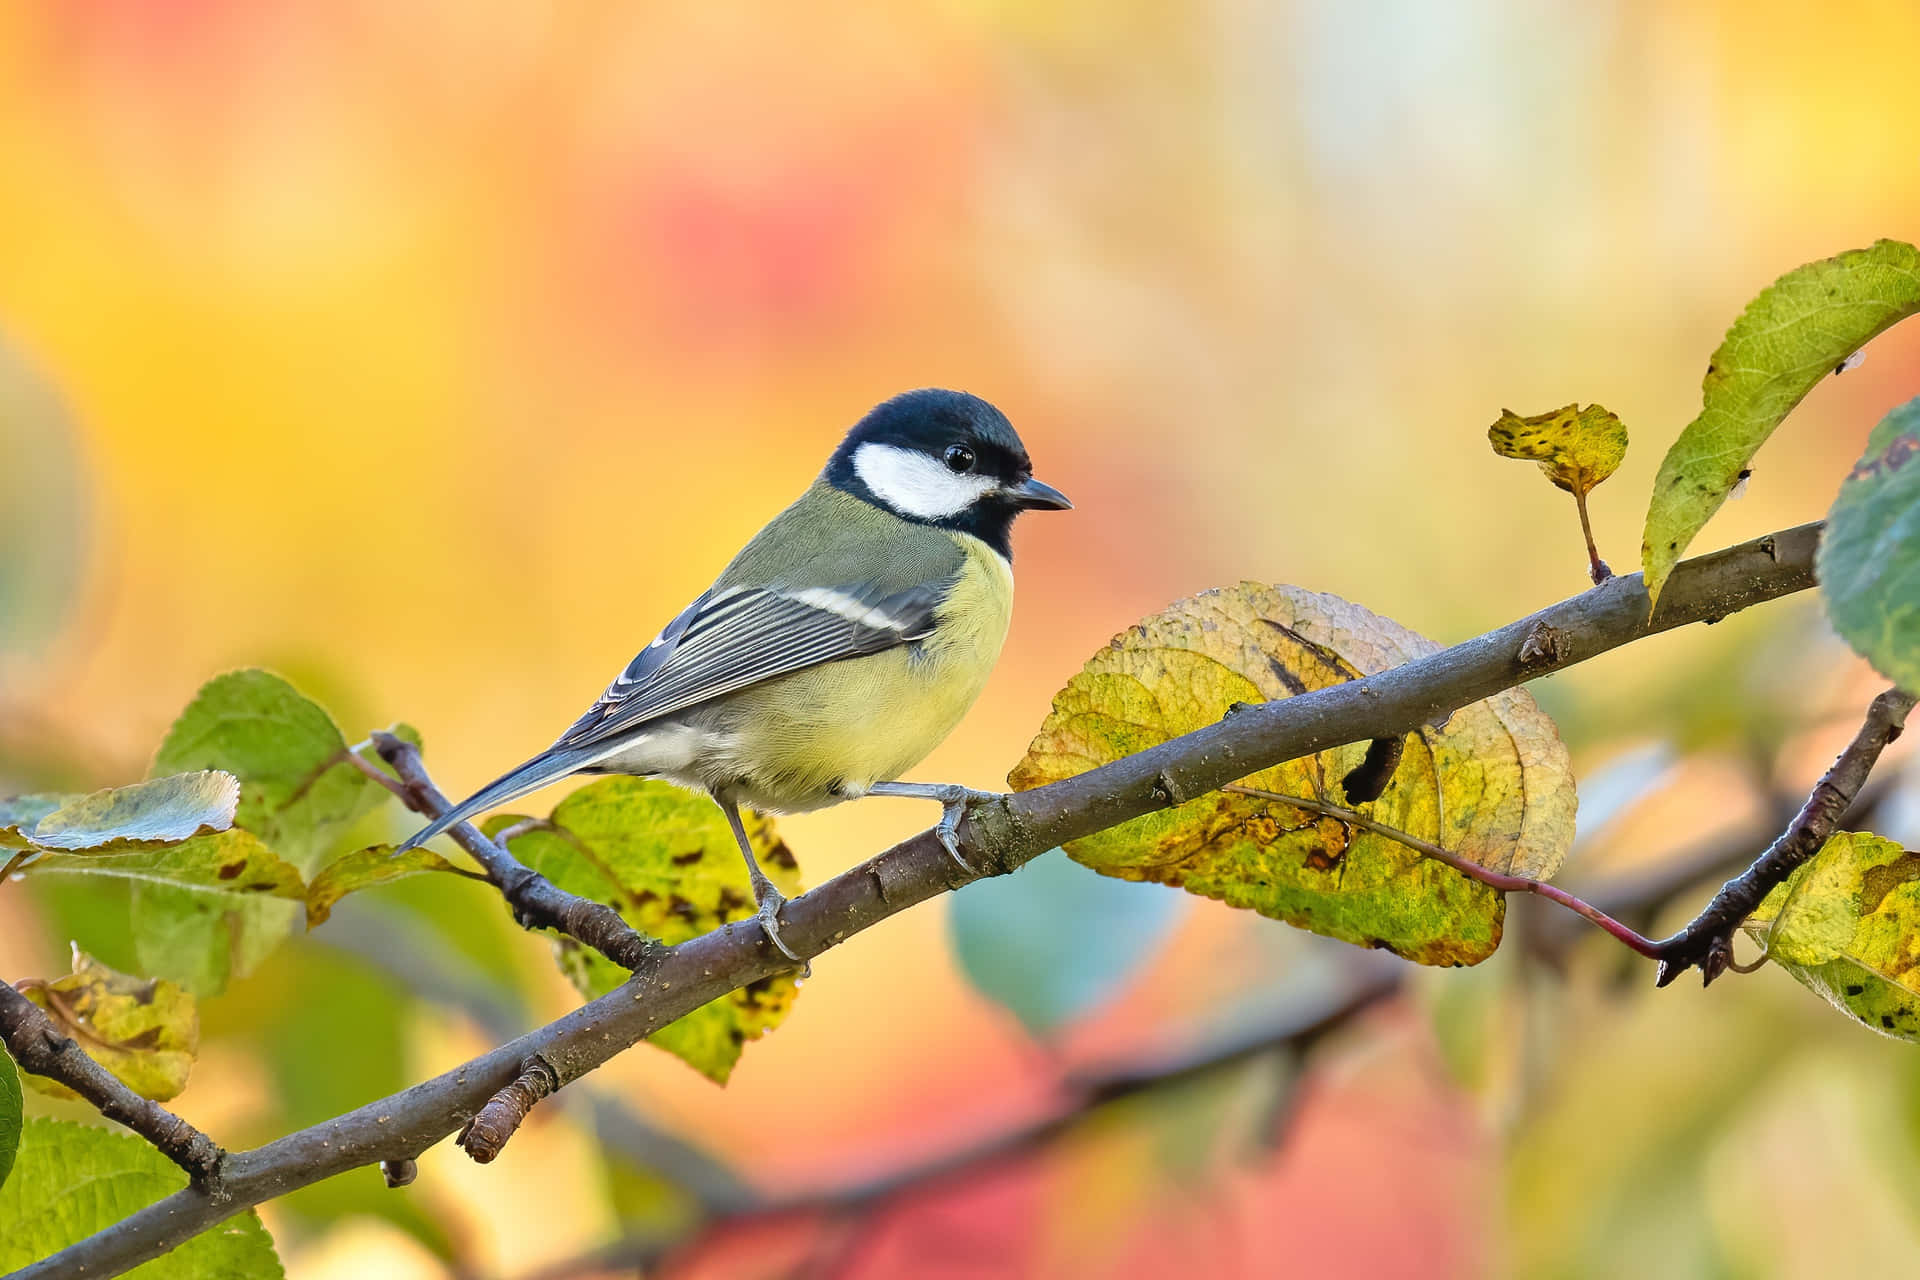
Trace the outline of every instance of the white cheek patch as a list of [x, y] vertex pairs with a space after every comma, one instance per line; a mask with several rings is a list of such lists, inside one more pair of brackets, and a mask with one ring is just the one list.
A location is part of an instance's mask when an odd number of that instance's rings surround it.
[[853, 456], [853, 471], [875, 496], [901, 515], [936, 521], [963, 512], [996, 486], [990, 477], [952, 472], [940, 461], [919, 451], [875, 443], [860, 444]]

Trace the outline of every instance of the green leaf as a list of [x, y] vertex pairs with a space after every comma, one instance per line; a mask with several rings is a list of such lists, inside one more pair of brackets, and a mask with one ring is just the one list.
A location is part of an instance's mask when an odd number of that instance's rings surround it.
[[1828, 614], [1837, 632], [1883, 674], [1906, 690], [1920, 690], [1920, 466], [1909, 465], [1920, 451], [1920, 397], [1892, 410], [1873, 430], [1862, 457], [1844, 481], [1830, 511], [1818, 554], [1817, 573]]
[[1880, 1034], [1920, 1042], [1920, 912], [1920, 855], [1873, 834], [1840, 832], [1831, 836], [1818, 853], [1769, 895], [1742, 927], [1765, 947], [1769, 958], [1839, 1009]]
[[306, 893], [307, 929], [311, 929], [325, 922], [340, 899], [353, 892], [428, 872], [457, 873], [457, 869], [442, 856], [424, 848], [416, 848], [396, 856], [392, 845], [383, 844], [349, 853], [329, 864], [309, 883]]
[[[165, 979], [140, 979], [111, 970], [75, 948], [72, 973], [51, 982], [25, 982], [16, 984], [25, 996], [46, 1011], [52, 1023], [138, 1095], [161, 1102], [174, 1098], [184, 1089], [199, 1043], [199, 1022], [193, 996]], [[28, 1076], [29, 1087], [49, 1096], [71, 1099], [79, 1096], [64, 1086], [45, 1077]]]
[[1105, 1002], [1150, 958], [1178, 920], [1189, 900], [1160, 886], [1132, 883], [1094, 874], [1056, 850], [1040, 856], [1011, 875], [987, 878], [966, 886], [951, 896], [947, 928], [959, 965], [976, 989], [1008, 1010], [1032, 1036], [1047, 1037]]
[[1584, 407], [1572, 403], [1559, 410], [1525, 418], [1503, 408], [1500, 419], [1487, 431], [1493, 450], [1501, 456], [1538, 462], [1541, 472], [1558, 488], [1582, 497], [1613, 474], [1623, 460], [1628, 441], [1626, 428], [1616, 415], [1597, 404]]
[[[27, 1123], [12, 1177], [0, 1189], [0, 1272], [10, 1272], [48, 1256], [118, 1222], [185, 1186], [187, 1177], [162, 1154], [137, 1137], [71, 1122], [35, 1118]], [[232, 1218], [129, 1273], [140, 1280], [276, 1280], [284, 1274], [270, 1239], [253, 1210]]]
[[71, 851], [104, 852], [138, 845], [176, 843], [198, 834], [224, 831], [232, 825], [239, 797], [239, 781], [231, 774], [215, 769], [162, 777], [124, 787], [106, 789], [68, 800], [42, 817], [27, 836], [33, 844], [44, 848]]
[[1643, 536], [1643, 565], [1649, 597], [1656, 600], [1676, 561], [1746, 472], [1753, 457], [1781, 421], [1818, 382], [1879, 333], [1920, 308], [1920, 251], [1902, 242], [1882, 239], [1870, 248], [1811, 263], [1788, 272], [1751, 302], [1713, 355], [1703, 385], [1703, 409], [1668, 451], [1657, 477]]
[[28, 865], [29, 877], [87, 876], [128, 881], [133, 885], [132, 923], [142, 970], [175, 980], [201, 996], [220, 993], [231, 978], [244, 977], [289, 933], [307, 890], [300, 873], [247, 831], [236, 829], [162, 849], [120, 854], [49, 854]]
[[[1009, 782], [1022, 790], [1069, 777], [1220, 720], [1237, 703], [1281, 698], [1338, 683], [1438, 651], [1431, 641], [1347, 601], [1294, 588], [1245, 583], [1183, 600], [1113, 639], [1068, 684]], [[1424, 964], [1472, 964], [1489, 956], [1500, 941], [1504, 896], [1394, 842], [1275, 802], [1214, 792], [1067, 845], [1071, 857], [1107, 875], [1172, 884], [1333, 937], [1386, 949]], [[1390, 785], [1366, 807], [1374, 819], [1497, 870], [1543, 878], [1556, 871], [1572, 841], [1576, 802], [1567, 754], [1552, 723], [1523, 691], [1512, 690], [1455, 712], [1442, 727], [1410, 735]], [[1368, 744], [1354, 744], [1250, 775], [1242, 781], [1265, 790], [1344, 803], [1342, 781], [1366, 756]]]
[[22, 1136], [23, 1116], [23, 1098], [19, 1073], [4, 1045], [0, 1045], [0, 1188], [4, 1187], [10, 1174]]
[[[583, 787], [564, 799], [551, 814], [555, 829], [534, 829], [512, 841], [512, 852], [564, 890], [615, 905], [635, 929], [671, 945], [754, 914], [755, 906], [746, 869], [725, 817], [711, 800], [660, 781], [615, 776]], [[715, 1081], [724, 1085], [745, 1044], [780, 1023], [797, 992], [792, 977], [784, 974], [759, 981], [692, 1012], [650, 1037], [650, 1042], [673, 1053]], [[555, 944], [561, 966], [583, 995], [591, 999], [615, 989], [628, 974], [594, 952], [563, 938]], [[760, 864], [778, 889], [790, 896], [800, 891], [797, 863], [769, 820], [750, 813], [743, 815]], [[520, 819], [499, 815], [485, 823], [490, 836]]]
[[303, 874], [310, 874], [347, 826], [388, 794], [345, 759], [346, 741], [325, 711], [276, 675], [255, 668], [222, 674], [204, 685], [173, 726], [155, 757], [154, 772], [168, 773], [221, 768], [238, 776], [242, 785], [237, 821]]

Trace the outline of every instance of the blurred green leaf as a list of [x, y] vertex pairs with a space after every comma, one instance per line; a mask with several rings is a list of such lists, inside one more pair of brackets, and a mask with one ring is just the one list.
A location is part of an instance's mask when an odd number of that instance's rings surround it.
[[1817, 573], [1831, 622], [1842, 637], [1883, 674], [1907, 690], [1920, 690], [1920, 466], [1909, 465], [1920, 452], [1920, 397], [1892, 410], [1872, 431], [1862, 457], [1844, 481], [1830, 511], [1818, 554]]
[[[1172, 884], [1330, 936], [1432, 964], [1476, 964], [1497, 947], [1504, 917], [1504, 896], [1397, 843], [1276, 802], [1217, 792], [1068, 844], [1073, 858], [1107, 875]], [[1329, 686], [1437, 651], [1438, 645], [1338, 597], [1247, 583], [1183, 600], [1116, 637], [1063, 690], [1010, 782], [1021, 790], [1069, 777], [1218, 721], [1235, 703], [1274, 699]], [[1442, 727], [1411, 735], [1391, 783], [1367, 808], [1375, 820], [1443, 846], [1485, 867], [1544, 878], [1556, 871], [1573, 837], [1576, 801], [1568, 759], [1552, 723], [1523, 691], [1513, 690], [1456, 712]], [[1251, 774], [1246, 783], [1270, 791], [1342, 802], [1342, 781], [1368, 752], [1363, 742]]]
[[[0, 1189], [0, 1270], [9, 1271], [44, 1258], [135, 1213], [187, 1185], [186, 1175], [161, 1153], [139, 1138], [65, 1120], [28, 1120], [12, 1177]], [[142, 1280], [276, 1280], [284, 1274], [269, 1237], [253, 1210], [247, 1210], [144, 1265], [135, 1274]]]
[[1487, 431], [1494, 451], [1504, 457], [1537, 462], [1542, 473], [1557, 487], [1582, 498], [1616, 471], [1623, 459], [1628, 440], [1626, 428], [1619, 418], [1602, 406], [1572, 404], [1545, 414], [1523, 417], [1503, 408], [1500, 419]]
[[132, 925], [142, 971], [173, 979], [201, 996], [220, 993], [231, 978], [244, 977], [288, 934], [307, 889], [299, 873], [248, 831], [235, 829], [162, 849], [120, 854], [49, 854], [27, 865], [28, 878], [75, 876], [123, 880], [133, 884]]
[[253, 668], [222, 674], [203, 686], [175, 723], [156, 755], [155, 774], [221, 768], [238, 776], [242, 785], [237, 822], [304, 875], [311, 874], [345, 827], [388, 794], [345, 759], [346, 741], [325, 711], [276, 675]]
[[23, 1100], [20, 1075], [4, 1045], [0, 1045], [0, 1187], [4, 1187], [10, 1174], [21, 1139], [23, 1122]]
[[351, 893], [427, 872], [457, 872], [456, 868], [442, 856], [424, 848], [416, 848], [396, 856], [392, 845], [383, 844], [349, 853], [328, 864], [307, 886], [306, 897], [307, 926], [309, 930], [325, 922], [340, 899]]
[[949, 935], [963, 972], [980, 992], [1006, 1008], [1033, 1035], [1044, 1038], [1110, 998], [1167, 937], [1188, 902], [1180, 895], [1158, 886], [1138, 884], [1099, 875], [1079, 866], [1058, 850], [1040, 856], [1013, 874], [976, 881], [952, 895], [948, 911]]
[[56, 633], [79, 581], [86, 533], [82, 472], [74, 444], [74, 429], [70, 413], [49, 382], [28, 365], [11, 343], [0, 340], [0, 545], [7, 553], [0, 556], [0, 652], [34, 652]]
[[132, 846], [181, 842], [197, 834], [224, 831], [232, 825], [239, 797], [239, 781], [231, 774], [216, 769], [161, 777], [123, 787], [109, 788], [67, 800], [41, 818], [27, 835], [34, 845], [50, 849], [94, 853], [119, 850]]
[[1767, 957], [1841, 1011], [1883, 1035], [1920, 1042], [1920, 870], [1920, 856], [1881, 836], [1840, 831], [1829, 838], [1819, 852], [1772, 892], [1742, 927], [1766, 948]]
[[[710, 931], [728, 921], [752, 917], [755, 906], [745, 866], [724, 815], [711, 800], [663, 782], [615, 776], [576, 790], [553, 810], [552, 829], [535, 829], [513, 840], [511, 849], [521, 860], [569, 892], [615, 905], [635, 929], [670, 945]], [[702, 1007], [655, 1033], [648, 1042], [675, 1054], [718, 1083], [725, 1083], [745, 1044], [780, 1023], [797, 992], [790, 974], [762, 980]], [[584, 996], [593, 998], [613, 990], [628, 977], [622, 969], [568, 938], [555, 943], [562, 968]], [[789, 896], [801, 891], [796, 861], [767, 818], [743, 814], [759, 862], [777, 888]], [[502, 814], [487, 821], [484, 829], [491, 836], [521, 819]]]
[[[74, 1038], [84, 1051], [140, 1096], [160, 1101], [170, 1100], [184, 1089], [199, 1046], [199, 1024], [194, 996], [165, 979], [141, 979], [114, 971], [75, 948], [72, 973], [49, 982], [16, 983], [26, 997], [42, 1008], [62, 1033]], [[31, 1075], [26, 1082], [38, 1092], [72, 1100], [79, 1095], [53, 1080]]]
[[1816, 384], [1872, 338], [1920, 308], [1920, 251], [1902, 241], [1882, 240], [1870, 247], [1801, 266], [1778, 279], [1750, 303], [1711, 358], [1703, 385], [1703, 409], [1667, 452], [1656, 480], [1643, 535], [1643, 565], [1649, 595], [1656, 600], [1675, 563], [1747, 471], [1754, 456], [1780, 422]]

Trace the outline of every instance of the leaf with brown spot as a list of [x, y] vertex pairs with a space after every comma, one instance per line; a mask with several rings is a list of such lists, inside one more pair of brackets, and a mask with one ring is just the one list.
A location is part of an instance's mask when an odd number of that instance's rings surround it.
[[[140, 1096], [163, 1102], [177, 1096], [185, 1087], [198, 1047], [197, 1009], [192, 995], [168, 980], [136, 978], [108, 968], [75, 947], [72, 973], [49, 982], [28, 981], [17, 984], [22, 993], [44, 1010], [62, 1033]], [[43, 1077], [30, 1075], [25, 1079], [30, 1088], [50, 1096], [72, 1099], [78, 1096], [61, 1084]]]
[[1487, 430], [1492, 450], [1504, 457], [1537, 462], [1542, 473], [1557, 487], [1582, 498], [1613, 474], [1621, 463], [1628, 444], [1627, 430], [1619, 418], [1601, 405], [1570, 405], [1542, 415], [1523, 417], [1503, 408], [1500, 419]]
[[200, 995], [218, 994], [232, 977], [246, 976], [288, 932], [307, 893], [299, 871], [265, 846], [255, 834], [238, 828], [156, 849], [106, 854], [49, 853], [26, 865], [26, 876], [88, 876], [126, 881], [134, 887], [133, 931], [142, 969], [178, 981]]
[[1873, 834], [1840, 832], [1830, 837], [1817, 854], [1772, 891], [1742, 928], [1765, 947], [1768, 958], [1841, 1011], [1883, 1035], [1920, 1042], [1920, 855]]
[[[1291, 588], [1245, 583], [1183, 600], [1113, 639], [1068, 684], [1009, 782], [1021, 791], [1069, 777], [1218, 721], [1235, 702], [1254, 702], [1322, 688], [1433, 653], [1439, 646], [1344, 599]], [[1504, 915], [1503, 896], [1394, 842], [1278, 803], [1215, 792], [1068, 844], [1072, 857], [1105, 874], [1171, 884], [1359, 945], [1380, 946], [1425, 964], [1476, 964], [1498, 946]], [[1573, 836], [1576, 801], [1567, 755], [1552, 724], [1524, 691], [1512, 690], [1455, 712], [1444, 726], [1408, 736], [1402, 760], [1368, 815], [1497, 870], [1545, 878], [1558, 869]], [[1340, 786], [1370, 750], [1364, 741], [1252, 774], [1242, 781], [1265, 790], [1346, 802]]]
[[[586, 785], [560, 802], [551, 815], [555, 829], [535, 828], [511, 841], [516, 856], [569, 892], [614, 905], [636, 930], [671, 945], [755, 914], [747, 872], [725, 817], [713, 801], [663, 782], [616, 776]], [[650, 1036], [650, 1042], [673, 1053], [718, 1083], [725, 1083], [746, 1042], [779, 1025], [798, 990], [791, 976], [783, 974], [709, 1003]], [[790, 897], [801, 890], [796, 861], [769, 819], [749, 812], [742, 815], [760, 864], [777, 888]], [[555, 944], [560, 965], [584, 996], [593, 998], [613, 990], [629, 976], [599, 954], [563, 938]], [[489, 819], [484, 828], [490, 836], [521, 819], [502, 814]]]
[[308, 884], [306, 895], [307, 926], [310, 930], [327, 921], [333, 907], [347, 894], [424, 873], [437, 872], [459, 874], [459, 869], [442, 856], [425, 848], [415, 848], [396, 856], [392, 845], [383, 844], [349, 853], [329, 864]]

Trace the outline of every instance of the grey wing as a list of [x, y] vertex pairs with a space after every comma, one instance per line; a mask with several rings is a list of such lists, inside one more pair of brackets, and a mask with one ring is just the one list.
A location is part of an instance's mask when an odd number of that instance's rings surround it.
[[734, 588], [708, 592], [681, 613], [618, 677], [598, 702], [555, 742], [555, 749], [586, 747], [616, 739], [636, 726], [748, 686], [815, 665], [876, 652], [924, 639], [933, 632], [935, 611], [952, 586], [951, 579], [886, 594], [872, 585], [825, 588]]

